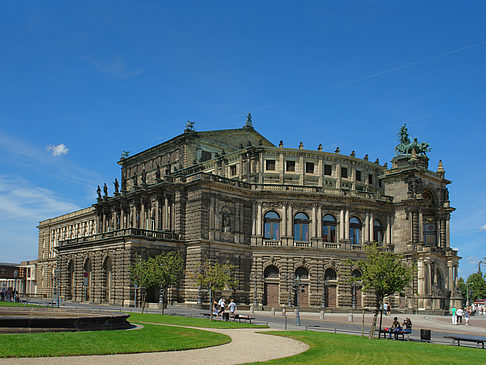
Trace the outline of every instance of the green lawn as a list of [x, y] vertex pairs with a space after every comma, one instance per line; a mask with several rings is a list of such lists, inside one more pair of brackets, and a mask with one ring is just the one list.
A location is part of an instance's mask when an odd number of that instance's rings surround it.
[[264, 332], [270, 334], [293, 338], [306, 343], [310, 346], [309, 350], [293, 357], [265, 362], [271, 364], [381, 364], [418, 364], [422, 365], [429, 364], [486, 364], [486, 350], [472, 348], [456, 347], [441, 345], [388, 340], [369, 340], [365, 337], [309, 331], [290, 331], [286, 332]]
[[9, 302], [0, 301], [0, 307], [39, 307], [38, 305], [30, 304], [19, 303]]
[[231, 328], [269, 328], [265, 325], [257, 325], [246, 323], [242, 323], [230, 321], [213, 320], [212, 322], [208, 319], [177, 316], [148, 313], [141, 314], [139, 313], [129, 313], [130, 315], [127, 321], [142, 322], [147, 322], [187, 326], [206, 328], [233, 329]]
[[40, 333], [18, 334], [8, 334], [0, 335], [0, 357], [28, 357], [51, 356], [106, 354], [164, 351], [182, 350], [207, 347], [224, 344], [231, 341], [229, 336], [195, 329], [158, 325], [144, 324], [144, 328], [137, 330], [119, 330], [107, 331]]

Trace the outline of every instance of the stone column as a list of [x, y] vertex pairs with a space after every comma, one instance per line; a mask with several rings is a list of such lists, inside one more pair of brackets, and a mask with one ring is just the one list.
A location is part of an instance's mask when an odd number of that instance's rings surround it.
[[262, 234], [262, 202], [257, 202], [257, 226], [256, 228], [257, 236], [261, 236]]
[[166, 193], [164, 196], [164, 214], [163, 221], [164, 229], [165, 231], [169, 231], [169, 203], [168, 196]]
[[282, 209], [282, 218], [281, 225], [282, 237], [286, 237], [287, 235], [287, 205], [284, 203], [283, 202]]
[[316, 236], [316, 207], [314, 203], [312, 206], [312, 214], [311, 223], [310, 238], [315, 238]]
[[416, 210], [412, 212], [412, 239], [414, 243], [418, 242], [419, 240], [419, 217], [418, 210], [417, 212]]
[[146, 229], [145, 216], [145, 201], [143, 200], [141, 200], [140, 218], [140, 227], [138, 228], [145, 229]]
[[155, 230], [159, 231], [160, 230], [160, 201], [158, 197], [157, 196], [155, 203]]
[[[257, 216], [256, 211], [255, 202], [253, 202], [252, 205], [252, 234], [253, 236], [256, 235], [256, 221], [257, 219], [256, 214]], [[209, 215], [212, 216], [213, 214]], [[211, 206], [212, 208], [212, 203]]]
[[370, 214], [370, 224], [369, 222], [370, 230], [370, 235], [369, 240], [372, 241], [374, 240], [374, 216], [372, 212]]
[[444, 247], [449, 248], [450, 246], [450, 215], [446, 216], [446, 246]]
[[350, 239], [350, 222], [349, 211], [350, 210], [346, 209], [345, 214], [345, 239], [348, 240]]
[[125, 214], [124, 207], [122, 206], [120, 206], [120, 229], [124, 229], [126, 228], [125, 225]]
[[420, 258], [417, 263], [418, 274], [417, 287], [418, 296], [422, 298], [425, 294], [425, 274], [424, 263]]
[[317, 216], [316, 222], [317, 226], [317, 236], [318, 238], [322, 238], [322, 206], [320, 205], [318, 205]]
[[293, 209], [292, 204], [290, 204], [288, 205], [287, 224], [287, 236], [290, 236], [290, 238], [293, 234], [293, 229], [292, 224], [293, 226]]
[[341, 185], [341, 166], [340, 162], [337, 162], [336, 167], [336, 177], [337, 175], [336, 184], [336, 188], [339, 189], [340, 189]]
[[386, 237], [385, 240], [386, 245], [390, 245], [391, 243], [391, 219], [389, 215], [387, 215], [387, 223], [385, 237]]
[[345, 233], [344, 235], [345, 227], [345, 218], [344, 211], [345, 210], [341, 209], [340, 214], [339, 231], [339, 240], [341, 240], [345, 239]]
[[445, 248], [447, 247], [447, 229], [446, 225], [447, 219], [446, 217], [442, 217], [440, 220], [441, 223], [440, 228], [440, 237], [441, 237], [440, 241], [441, 245], [440, 247]]
[[447, 261], [448, 271], [447, 289], [450, 291], [451, 291], [451, 296], [453, 296], [454, 284], [453, 275], [454, 271], [453, 268], [453, 264], [450, 260], [448, 263]]
[[441, 233], [441, 218], [438, 218], [436, 222], [436, 246], [440, 248], [441, 246], [442, 248]]
[[364, 238], [365, 242], [369, 242], [370, 241], [369, 230], [370, 218], [370, 214], [368, 211], [366, 214], [364, 228]]
[[137, 224], [138, 206], [136, 202], [135, 202], [133, 206], [132, 213], [133, 211], [132, 222], [132, 227], [134, 228], [138, 228], [137, 225]]
[[423, 213], [421, 210], [419, 213], [419, 241], [423, 243], [424, 242], [423, 227]]

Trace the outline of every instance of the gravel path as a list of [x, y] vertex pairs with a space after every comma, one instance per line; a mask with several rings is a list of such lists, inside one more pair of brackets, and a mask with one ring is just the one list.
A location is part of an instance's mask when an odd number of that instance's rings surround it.
[[239, 364], [249, 362], [263, 361], [296, 355], [307, 350], [308, 346], [301, 342], [288, 338], [257, 333], [272, 330], [259, 328], [239, 329], [216, 329], [198, 328], [203, 330], [221, 333], [231, 337], [233, 341], [224, 345], [194, 350], [171, 352], [161, 352], [130, 354], [62, 357], [32, 358], [0, 359], [0, 364], [41, 364], [58, 365], [98, 364], [102, 365], [115, 364], [119, 365], [124, 364], [136, 365], [147, 364], [226, 364]]

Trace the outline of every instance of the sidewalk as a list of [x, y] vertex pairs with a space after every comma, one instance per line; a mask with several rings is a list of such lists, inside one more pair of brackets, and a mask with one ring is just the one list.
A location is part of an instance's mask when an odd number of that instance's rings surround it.
[[118, 365], [167, 364], [173, 365], [186, 364], [201, 364], [224, 365], [263, 361], [296, 355], [307, 350], [308, 346], [301, 342], [288, 338], [255, 333], [272, 330], [263, 328], [239, 329], [217, 329], [197, 328], [201, 330], [221, 333], [231, 337], [232, 341], [225, 345], [193, 350], [169, 352], [161, 352], [130, 354], [82, 356], [33, 358], [0, 359], [0, 364], [24, 364], [75, 365], [94, 364], [105, 365], [114, 364]]

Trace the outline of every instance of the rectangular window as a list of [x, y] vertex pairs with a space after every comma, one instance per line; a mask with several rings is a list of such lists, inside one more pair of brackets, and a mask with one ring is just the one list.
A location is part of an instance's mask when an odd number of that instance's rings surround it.
[[370, 174], [368, 176], [368, 182], [371, 186], [373, 183], [373, 176], [374, 175]]
[[314, 163], [310, 162], [306, 162], [306, 173], [312, 173], [310, 174], [314, 173]]
[[295, 170], [295, 161], [286, 161], [286, 171], [290, 172], [294, 172]]
[[341, 167], [341, 177], [344, 178], [348, 178], [348, 171], [346, 167]]
[[332, 174], [332, 167], [333, 166], [325, 164], [327, 165], [324, 165], [324, 175], [331, 176]]
[[211, 152], [206, 151], [202, 151], [201, 156], [201, 162], [206, 161], [211, 159]]
[[266, 160], [266, 170], [269, 170], [274, 171], [276, 166], [275, 164], [275, 160]]
[[236, 165], [232, 165], [231, 167], [230, 165], [230, 174], [231, 176], [235, 176], [237, 172]]
[[356, 181], [361, 181], [361, 171], [356, 170]]

